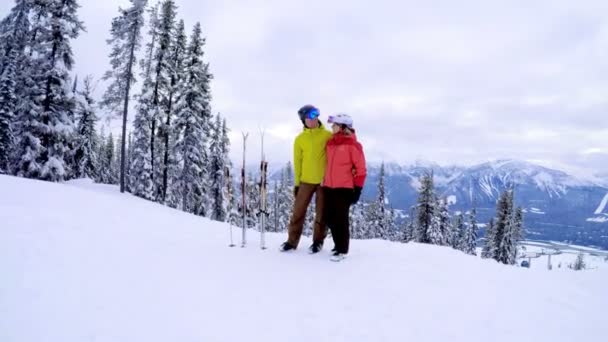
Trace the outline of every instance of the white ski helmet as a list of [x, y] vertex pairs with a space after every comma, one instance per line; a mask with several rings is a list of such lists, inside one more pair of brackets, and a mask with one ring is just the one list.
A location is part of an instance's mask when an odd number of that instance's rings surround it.
[[332, 124], [334, 123], [340, 125], [344, 125], [349, 128], [353, 129], [353, 119], [347, 114], [336, 114], [338, 115], [333, 115], [328, 117], [328, 123]]

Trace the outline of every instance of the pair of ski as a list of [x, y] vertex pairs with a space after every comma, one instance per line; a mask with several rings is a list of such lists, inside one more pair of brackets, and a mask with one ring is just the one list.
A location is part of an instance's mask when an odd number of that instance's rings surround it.
[[[266, 247], [265, 239], [266, 221], [269, 215], [267, 201], [267, 171], [268, 163], [265, 158], [264, 145], [264, 130], [261, 133], [261, 152], [260, 175], [260, 181], [258, 185], [260, 194], [259, 209], [258, 207], [257, 216], [259, 217], [260, 235], [260, 248], [265, 251]], [[242, 201], [241, 205], [242, 219], [242, 229], [241, 246], [243, 249], [247, 244], [246, 228], [247, 230], [247, 196], [246, 161], [246, 144], [249, 133], [243, 133], [243, 162], [241, 170], [241, 185]], [[232, 222], [230, 222], [230, 247], [235, 247], [233, 237]]]

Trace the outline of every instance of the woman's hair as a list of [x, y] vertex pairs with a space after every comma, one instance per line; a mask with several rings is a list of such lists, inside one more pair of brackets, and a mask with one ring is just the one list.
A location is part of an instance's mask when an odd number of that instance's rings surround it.
[[345, 125], [340, 125], [342, 132], [347, 135], [352, 135], [354, 130]]

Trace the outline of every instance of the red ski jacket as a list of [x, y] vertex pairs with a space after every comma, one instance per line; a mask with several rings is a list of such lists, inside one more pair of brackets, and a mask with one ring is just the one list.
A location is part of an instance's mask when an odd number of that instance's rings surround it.
[[350, 188], [359, 187], [363, 188], [366, 177], [366, 163], [362, 145], [358, 142], [355, 134], [347, 135], [340, 132], [333, 135], [326, 145], [327, 163], [323, 186], [331, 188]]

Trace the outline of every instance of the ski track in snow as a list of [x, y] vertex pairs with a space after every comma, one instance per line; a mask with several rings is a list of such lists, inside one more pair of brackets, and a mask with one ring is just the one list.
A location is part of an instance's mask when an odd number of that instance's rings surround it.
[[[466, 255], [449, 248], [374, 240], [352, 242], [349, 258], [341, 263], [328, 262], [331, 238], [322, 253], [310, 256], [305, 252], [311, 240], [303, 238], [299, 251], [283, 255], [276, 250], [287, 234], [267, 234], [268, 250], [259, 250], [259, 234], [248, 230], [249, 247], [228, 248], [229, 230], [227, 225], [213, 222], [108, 189], [89, 184], [57, 184], [0, 176], [0, 273], [0, 342], [77, 341], [117, 342], [218, 341], [310, 342], [363, 341], [469, 342], [486, 341], [605, 341], [608, 272], [601, 270], [582, 272], [549, 272], [541, 268], [521, 269]], [[240, 243], [240, 230], [234, 230], [235, 241]]]
[[595, 212], [596, 215], [602, 214], [603, 213], [605, 209], [608, 204], [608, 193], [607, 193], [601, 202], [599, 206]]

